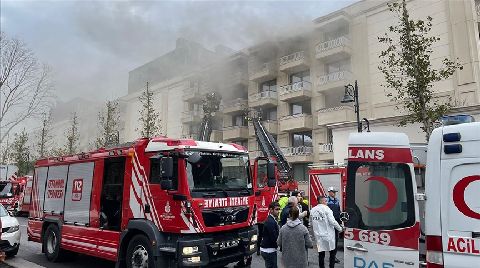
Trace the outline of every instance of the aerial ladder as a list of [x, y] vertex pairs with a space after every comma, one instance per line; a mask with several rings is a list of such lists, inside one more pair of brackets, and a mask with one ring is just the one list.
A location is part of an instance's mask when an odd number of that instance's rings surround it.
[[199, 139], [201, 141], [210, 141], [212, 130], [213, 117], [214, 117], [216, 112], [218, 112], [220, 106], [221, 98], [219, 94], [215, 92], [211, 92], [206, 95], [203, 101], [203, 110], [204, 114], [200, 128]]
[[277, 143], [271, 134], [266, 130], [261, 121], [261, 113], [255, 110], [251, 111], [245, 110], [246, 116], [249, 121], [251, 121], [255, 131], [255, 135], [260, 149], [264, 156], [275, 161], [276, 161], [279, 174], [279, 185], [278, 185], [280, 193], [288, 193], [292, 191], [296, 191], [298, 188], [298, 182], [295, 181], [293, 177], [293, 170], [290, 164], [286, 159]]

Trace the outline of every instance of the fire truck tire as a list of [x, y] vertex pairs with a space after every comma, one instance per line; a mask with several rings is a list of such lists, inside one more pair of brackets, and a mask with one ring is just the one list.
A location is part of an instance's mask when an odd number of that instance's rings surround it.
[[129, 242], [126, 254], [126, 267], [129, 268], [143, 267], [147, 268], [150, 267], [154, 267], [154, 261], [153, 252], [151, 247], [149, 241], [146, 236], [142, 235], [136, 235]]
[[56, 224], [50, 224], [47, 228], [43, 236], [43, 247], [45, 251], [45, 255], [48, 260], [52, 262], [59, 262], [63, 260], [67, 257], [67, 252], [60, 248], [60, 230]]

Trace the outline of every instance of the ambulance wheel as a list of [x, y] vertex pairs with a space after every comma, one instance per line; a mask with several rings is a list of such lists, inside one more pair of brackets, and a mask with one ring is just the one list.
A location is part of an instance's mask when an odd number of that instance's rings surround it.
[[135, 235], [130, 241], [127, 249], [126, 260], [126, 268], [143, 268], [154, 267], [153, 254], [149, 241], [144, 235]]
[[56, 224], [52, 224], [47, 227], [47, 228], [43, 236], [43, 247], [45, 254], [45, 255], [49, 261], [54, 262], [58, 262], [64, 260], [66, 257], [66, 251], [60, 248], [60, 231]]

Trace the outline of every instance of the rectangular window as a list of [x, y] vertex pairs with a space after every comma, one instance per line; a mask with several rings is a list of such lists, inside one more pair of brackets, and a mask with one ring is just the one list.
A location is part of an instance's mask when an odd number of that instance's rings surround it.
[[360, 162], [352, 161], [348, 163], [347, 188], [347, 192], [354, 193], [347, 196], [347, 209], [349, 212], [350, 219], [347, 223], [348, 227], [370, 230], [385, 230], [409, 227], [415, 225], [415, 213], [412, 180], [409, 166], [405, 164], [395, 163], [371, 162]]
[[290, 105], [290, 109], [291, 115], [306, 114], [311, 114], [311, 105], [310, 101], [304, 101], [306, 102], [292, 103]]
[[277, 109], [275, 108], [270, 108], [272, 109], [267, 109], [263, 110], [262, 115], [262, 120], [265, 121], [273, 120], [273, 121], [277, 120]]
[[310, 132], [305, 132], [303, 133], [293, 133], [292, 136], [292, 147], [312, 147], [312, 133]]
[[350, 71], [350, 59], [345, 59], [343, 60], [342, 60], [326, 64], [325, 66], [325, 70], [327, 74], [329, 74], [338, 72], [343, 71]]
[[308, 182], [308, 164], [294, 164], [292, 165], [293, 171], [293, 175], [295, 180], [301, 182]]
[[246, 126], [247, 124], [247, 120], [246, 122], [245, 116], [241, 115], [236, 115], [231, 119], [233, 119], [232, 126]]
[[332, 144], [333, 142], [333, 133], [332, 129], [328, 128], [327, 131], [327, 142], [328, 144]]
[[275, 92], [277, 91], [276, 87], [277, 83], [276, 79], [268, 81], [261, 83], [260, 85], [259, 92], [273, 91]]
[[310, 72], [311, 71], [307, 70], [305, 71], [304, 71], [296, 73], [290, 75], [290, 83], [294, 84], [295, 83], [305, 81], [310, 82]]

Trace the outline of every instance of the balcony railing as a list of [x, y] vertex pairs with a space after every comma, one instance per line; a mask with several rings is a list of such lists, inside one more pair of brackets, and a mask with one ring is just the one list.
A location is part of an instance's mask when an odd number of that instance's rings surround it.
[[318, 80], [318, 85], [324, 85], [328, 83], [350, 79], [352, 76], [350, 72], [348, 71], [337, 71], [339, 72], [330, 73], [319, 77]]
[[346, 46], [350, 45], [350, 39], [345, 36], [341, 36], [341, 37], [331, 40], [317, 44], [317, 45], [315, 48], [316, 54], [319, 54], [326, 51], [337, 47]]
[[307, 156], [313, 154], [313, 147], [305, 146], [302, 146], [298, 147], [287, 147], [281, 148], [282, 151], [285, 156], [305, 155]]
[[280, 58], [280, 66], [285, 65], [292, 62], [299, 60], [301, 60], [305, 58], [304, 51], [300, 51], [298, 52], [297, 52], [284, 56]]
[[302, 82], [298, 82], [288, 85], [286, 85], [280, 86], [279, 90], [279, 94], [282, 95], [287, 94], [293, 92], [304, 90], [308, 90], [310, 91], [312, 86], [310, 82], [308, 81], [300, 81]]
[[259, 100], [269, 98], [277, 98], [277, 92], [275, 91], [264, 91], [254, 94], [253, 94], [249, 97], [253, 100]]
[[325, 144], [320, 144], [319, 147], [319, 152], [322, 153], [329, 153], [333, 152], [333, 143], [323, 143]]

